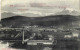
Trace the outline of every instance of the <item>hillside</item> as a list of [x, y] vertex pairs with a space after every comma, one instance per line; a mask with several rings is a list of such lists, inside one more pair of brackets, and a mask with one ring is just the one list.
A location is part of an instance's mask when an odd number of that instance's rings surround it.
[[21, 27], [25, 25], [32, 25], [45, 26], [53, 26], [66, 25], [71, 25], [72, 22], [79, 21], [80, 17], [79, 19], [79, 16], [75, 16], [67, 15], [54, 15], [56, 16], [51, 15], [50, 16], [40, 17], [32, 17], [18, 16], [14, 16], [7, 18], [2, 19], [1, 21], [3, 26], [16, 27]]

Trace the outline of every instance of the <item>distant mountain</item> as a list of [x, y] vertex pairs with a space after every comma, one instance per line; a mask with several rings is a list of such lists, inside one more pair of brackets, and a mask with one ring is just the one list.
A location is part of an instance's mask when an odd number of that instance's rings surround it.
[[56, 16], [51, 15], [51, 16], [37, 17], [32, 17], [18, 16], [14, 16], [7, 18], [1, 20], [2, 24], [2, 26], [6, 27], [4, 26], [11, 27], [21, 27], [27, 25], [33, 25], [44, 26], [48, 26], [46, 27], [51, 26], [58, 26], [63, 25], [67, 26], [72, 24], [70, 23], [80, 20], [80, 18], [75, 18], [78, 16], [65, 15], [54, 15]]
[[43, 14], [39, 12], [26, 12], [22, 13], [18, 12], [2, 12], [1, 15], [1, 19], [8, 18], [8, 17], [12, 17], [13, 15], [13, 17], [18, 15], [19, 16], [32, 17], [41, 17], [42, 16], [43, 18]]
[[55, 15], [68, 15], [79, 16], [80, 14], [80, 12], [77, 10], [67, 8], [65, 9], [60, 12], [55, 13]]
[[11, 12], [2, 12], [1, 15], [1, 19], [10, 17], [15, 16], [17, 15]]
[[71, 15], [76, 16], [80, 15], [80, 11], [73, 9], [69, 8], [65, 8], [67, 9], [64, 9], [56, 13], [57, 12], [53, 13], [54, 12], [50, 13], [52, 12], [49, 13], [45, 12], [45, 13], [37, 11], [33, 11], [21, 12], [6, 12], [6, 11], [1, 13], [1, 19], [14, 16], [21, 15], [19, 16], [32, 17], [45, 17], [50, 15], [54, 15], [52, 16], [57, 15]]
[[23, 15], [21, 16], [33, 17], [38, 17], [42, 15], [40, 14], [35, 13], [37, 14], [34, 13], [24, 13], [20, 15]]
[[74, 10], [75, 11], [73, 11], [69, 14], [73, 15], [77, 15], [76, 16], [80, 15], [80, 12], [78, 12]]

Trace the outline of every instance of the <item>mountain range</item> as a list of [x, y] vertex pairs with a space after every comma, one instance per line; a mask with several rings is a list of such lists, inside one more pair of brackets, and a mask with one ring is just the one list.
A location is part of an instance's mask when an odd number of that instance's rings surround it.
[[58, 12], [54, 14], [53, 13], [49, 14], [44, 14], [31, 12], [30, 14], [30, 12], [28, 13], [17, 14], [17, 11], [16, 13], [14, 12], [15, 13], [11, 12], [3, 12], [1, 16], [2, 16], [1, 23], [2, 21], [2, 25], [6, 27], [6, 26], [11, 27], [21, 27], [25, 25], [32, 25], [45, 26], [53, 26], [66, 25], [67, 26], [72, 24], [72, 22], [79, 21], [80, 21], [80, 15], [78, 11], [77, 10], [69, 9], [65, 9], [60, 12]]
[[50, 16], [40, 17], [32, 17], [18, 16], [14, 16], [7, 18], [5, 18], [1, 20], [2, 24], [2, 26], [7, 27], [20, 27], [28, 25], [31, 26], [35, 25], [42, 26], [48, 26], [46, 27], [51, 26], [58, 26], [63, 25], [67, 26], [72, 24], [72, 22], [79, 21], [80, 19], [80, 17], [78, 16], [64, 15], [54, 15], [56, 16], [51, 15]]
[[21, 13], [19, 12], [2, 12], [1, 15], [1, 19], [14, 16], [21, 15], [19, 16], [32, 17], [44, 17], [50, 15], [68, 15], [79, 16], [80, 15], [80, 11], [68, 8], [64, 9], [62, 11], [53, 13], [48, 13], [36, 12], [37, 11], [33, 12], [33, 11]]

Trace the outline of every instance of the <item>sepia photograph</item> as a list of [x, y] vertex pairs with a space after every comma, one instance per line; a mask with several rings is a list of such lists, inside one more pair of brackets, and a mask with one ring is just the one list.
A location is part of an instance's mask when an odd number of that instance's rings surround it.
[[0, 15], [1, 15], [0, 20], [1, 18], [0, 23], [0, 50], [80, 50], [80, 0], [1, 0], [1, 12], [0, 10], [1, 14]]

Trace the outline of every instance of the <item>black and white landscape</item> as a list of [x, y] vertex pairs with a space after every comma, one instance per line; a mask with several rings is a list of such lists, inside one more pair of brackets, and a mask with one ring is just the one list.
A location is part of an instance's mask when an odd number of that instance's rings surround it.
[[[75, 10], [65, 9], [59, 12], [53, 13], [47, 13], [43, 14], [38, 12], [36, 13], [32, 12], [26, 13], [21, 13], [21, 14], [17, 12], [3, 12], [2, 15], [1, 23], [2, 25], [0, 29], [0, 39], [2, 42], [0, 44], [3, 44], [8, 46], [8, 48], [12, 48], [24, 50], [80, 50], [80, 16], [79, 12]], [[54, 42], [51, 46], [47, 45], [44, 45], [43, 42], [45, 43], [45, 39], [46, 39], [50, 38], [48, 36], [52, 37], [49, 35], [52, 35], [54, 41], [52, 42]], [[36, 45], [32, 45], [36, 42], [37, 44], [37, 40], [44, 40], [42, 41], [38, 41], [39, 44]], [[29, 45], [28, 44], [30, 40], [34, 40], [36, 41], [31, 41], [31, 43], [34, 42], [33, 44]], [[24, 42], [23, 39], [25, 40], [28, 39], [28, 41], [25, 41], [27, 42], [23, 44], [22, 42]], [[23, 36], [23, 32], [24, 30], [24, 34]], [[49, 41], [48, 45], [50, 43]], [[46, 42], [48, 42], [47, 40]], [[5, 49], [4, 47], [3, 49]]]

